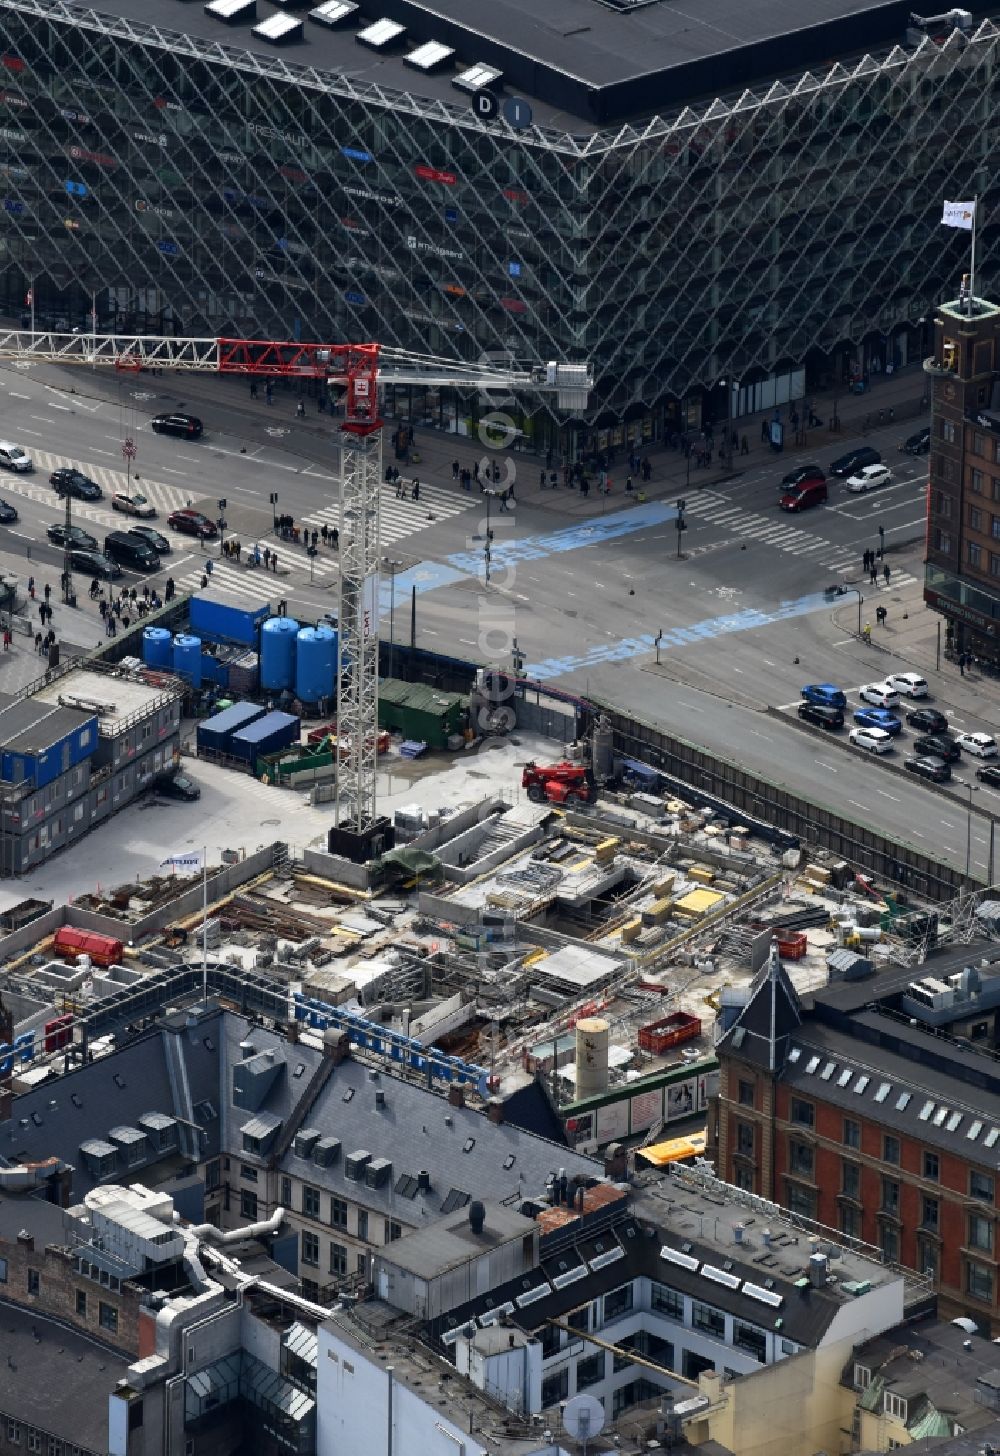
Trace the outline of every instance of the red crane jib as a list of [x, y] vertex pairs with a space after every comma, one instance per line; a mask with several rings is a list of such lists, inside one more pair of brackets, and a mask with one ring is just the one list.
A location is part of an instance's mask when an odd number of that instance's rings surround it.
[[220, 338], [218, 342], [218, 373], [236, 373], [260, 377], [322, 378], [342, 375], [347, 385], [346, 419], [356, 425], [377, 427], [377, 385], [379, 344], [347, 344], [337, 345]]

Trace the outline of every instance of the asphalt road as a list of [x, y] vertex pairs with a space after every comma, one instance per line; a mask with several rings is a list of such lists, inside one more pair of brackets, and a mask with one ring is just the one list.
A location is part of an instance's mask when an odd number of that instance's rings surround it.
[[[769, 717], [764, 708], [795, 703], [803, 682], [831, 680], [850, 690], [889, 671], [891, 663], [839, 628], [821, 590], [830, 583], [857, 584], [865, 620], [878, 601], [893, 613], [895, 592], [921, 574], [926, 462], [896, 453], [897, 441], [913, 424], [874, 432], [870, 438], [894, 472], [893, 484], [859, 498], [832, 481], [829, 504], [792, 517], [777, 509], [778, 482], [785, 471], [809, 457], [797, 452], [755, 462], [720, 485], [696, 469], [682, 491], [688, 507], [679, 560], [672, 502], [625, 505], [620, 496], [584, 514], [574, 493], [538, 490], [537, 467], [518, 459], [517, 509], [491, 516], [491, 586], [484, 586], [485, 502], [441, 481], [425, 486], [419, 506], [383, 495], [383, 550], [401, 577], [395, 601], [396, 636], [406, 635], [410, 588], [418, 590], [417, 641], [433, 649], [508, 660], [513, 637], [539, 676], [554, 683], [598, 695], [965, 868], [968, 821], [964, 787], [954, 786], [950, 802], [921, 784], [886, 772], [882, 764]], [[223, 402], [211, 412], [191, 404], [206, 419], [207, 437], [192, 445], [156, 436], [147, 428], [150, 413], [177, 405], [181, 384], [139, 376], [93, 385], [105, 398], [87, 397], [52, 371], [0, 370], [0, 433], [23, 444], [37, 459], [34, 476], [0, 478], [0, 494], [17, 506], [22, 518], [15, 528], [0, 528], [0, 552], [6, 565], [60, 567], [61, 553], [45, 543], [45, 527], [64, 516], [47, 476], [58, 465], [74, 463], [110, 491], [126, 484], [121, 441], [128, 434], [138, 443], [134, 485], [158, 507], [160, 529], [169, 510], [189, 503], [215, 517], [224, 498], [226, 519], [245, 543], [273, 544], [271, 492], [278, 492], [277, 509], [318, 525], [337, 521], [336, 435], [299, 431], [285, 418], [253, 422]], [[337, 556], [321, 548], [311, 574], [303, 549], [280, 544], [280, 574], [265, 585], [256, 574], [218, 562], [212, 580], [237, 593], [287, 597], [291, 611], [320, 612], [335, 603]], [[183, 585], [198, 586], [207, 556], [191, 538], [176, 537], [164, 571]], [[127, 525], [103, 501], [98, 507], [74, 502], [74, 520], [102, 539], [106, 529]], [[891, 582], [874, 587], [862, 580], [861, 553], [878, 545], [883, 526]], [[974, 873], [986, 875], [990, 823], [973, 813], [969, 857]], [[841, 438], [813, 455], [823, 467], [854, 442]], [[1000, 795], [982, 788], [981, 804], [1000, 811]], [[960, 726], [992, 730], [991, 723], [966, 716]], [[664, 632], [659, 668], [652, 638]], [[974, 782], [970, 765], [963, 765], [959, 777]]]

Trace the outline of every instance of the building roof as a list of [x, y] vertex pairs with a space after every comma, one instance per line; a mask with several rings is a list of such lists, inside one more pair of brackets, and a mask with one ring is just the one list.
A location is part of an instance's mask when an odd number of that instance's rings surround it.
[[1000, 1397], [1000, 1351], [992, 1341], [978, 1335], [969, 1336], [963, 1329], [945, 1320], [930, 1318], [898, 1327], [856, 1347], [843, 1373], [843, 1383], [853, 1387], [855, 1365], [867, 1368], [873, 1378], [860, 1403], [867, 1409], [878, 1409], [885, 1390], [907, 1400], [906, 1427], [914, 1437], [950, 1434], [955, 1424], [968, 1431], [984, 1430], [997, 1420], [998, 1411], [984, 1402], [983, 1395]]
[[54, 706], [50, 703], [28, 698], [0, 708], [0, 746], [6, 751], [28, 754], [38, 753], [53, 746], [94, 719], [94, 715], [81, 710]]
[[801, 1003], [781, 961], [775, 943], [766, 963], [751, 983], [748, 999], [732, 1026], [720, 1040], [719, 1048], [773, 1072], [782, 1065], [789, 1038], [801, 1025]]
[[0, 1346], [5, 1358], [0, 1363], [0, 1411], [85, 1452], [103, 1453], [108, 1450], [108, 1397], [125, 1376], [131, 1359], [42, 1315], [38, 1310], [26, 1310], [0, 1301]]
[[152, 711], [169, 696], [179, 696], [180, 684], [173, 690], [161, 685], [155, 687], [130, 677], [99, 672], [84, 668], [74, 668], [35, 692], [32, 697], [36, 703], [72, 706], [74, 701], [105, 704], [114, 710], [99, 716], [99, 729], [103, 737], [112, 737], [118, 734], [133, 715]]
[[466, 1208], [457, 1214], [416, 1230], [379, 1251], [381, 1262], [391, 1264], [428, 1280], [435, 1278], [511, 1240], [533, 1234], [537, 1228], [534, 1220], [499, 1204], [488, 1204], [485, 1210], [484, 1226], [479, 1234], [473, 1231]]

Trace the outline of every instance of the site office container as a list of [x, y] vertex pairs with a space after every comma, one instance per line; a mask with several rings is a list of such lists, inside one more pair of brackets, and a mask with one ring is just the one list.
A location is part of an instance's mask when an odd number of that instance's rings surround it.
[[199, 724], [196, 731], [196, 740], [199, 753], [205, 752], [220, 755], [228, 753], [230, 740], [235, 733], [266, 715], [266, 709], [253, 703], [237, 703]]
[[98, 966], [105, 967], [122, 963], [124, 956], [124, 946], [121, 940], [95, 932], [65, 925], [57, 931], [53, 941], [53, 951], [64, 959], [72, 959], [85, 954]]
[[231, 642], [253, 647], [258, 645], [261, 624], [271, 615], [271, 603], [262, 601], [260, 607], [244, 608], [201, 595], [195, 595], [189, 602], [189, 629], [204, 639]]
[[277, 752], [293, 743], [298, 743], [301, 735], [301, 723], [298, 717], [279, 711], [272, 711], [231, 736], [227, 750], [230, 757], [247, 764], [252, 772], [256, 773], [258, 760]]
[[676, 1011], [667, 1016], [641, 1027], [638, 1034], [639, 1047], [657, 1056], [673, 1046], [698, 1037], [701, 1033], [702, 1025], [700, 1018], [683, 1011]]

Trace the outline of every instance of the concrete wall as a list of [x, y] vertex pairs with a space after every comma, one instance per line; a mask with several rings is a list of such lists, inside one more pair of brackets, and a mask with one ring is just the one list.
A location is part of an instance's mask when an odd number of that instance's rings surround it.
[[306, 871], [331, 881], [364, 891], [369, 889], [372, 882], [372, 874], [369, 866], [355, 863], [337, 855], [307, 848], [302, 851], [301, 864]]
[[[7, 1263], [7, 1279], [0, 1287], [3, 1299], [26, 1309], [37, 1309], [128, 1354], [138, 1354], [138, 1323], [142, 1289], [126, 1282], [118, 1292], [77, 1273], [72, 1255], [65, 1249], [53, 1247], [44, 1248], [18, 1239], [9, 1242], [0, 1240], [0, 1257]], [[101, 1305], [115, 1311], [117, 1328], [113, 1330], [101, 1324]], [[38, 1295], [28, 1293], [29, 1269], [38, 1275]], [[85, 1310], [77, 1311], [78, 1292], [86, 1296]]]
[[483, 822], [509, 806], [502, 797], [488, 797], [423, 831], [408, 842], [410, 847], [420, 848], [430, 852], [436, 852], [439, 846], [461, 835], [475, 824]]
[[693, 1445], [710, 1439], [719, 1442], [737, 1456], [813, 1456], [818, 1450], [833, 1453], [845, 1450], [845, 1433], [850, 1433], [854, 1393], [840, 1386], [840, 1374], [853, 1349], [853, 1340], [846, 1339], [813, 1352], [806, 1350], [724, 1386], [719, 1374], [703, 1373], [699, 1382], [702, 1393], [708, 1395], [712, 1406], [707, 1417], [684, 1428]]
[[546, 832], [540, 824], [526, 829], [521, 834], [506, 840], [494, 851], [479, 857], [478, 848], [499, 816], [494, 817], [474, 826], [446, 844], [438, 853], [448, 879], [459, 884], [465, 884], [491, 871], [542, 838]]

